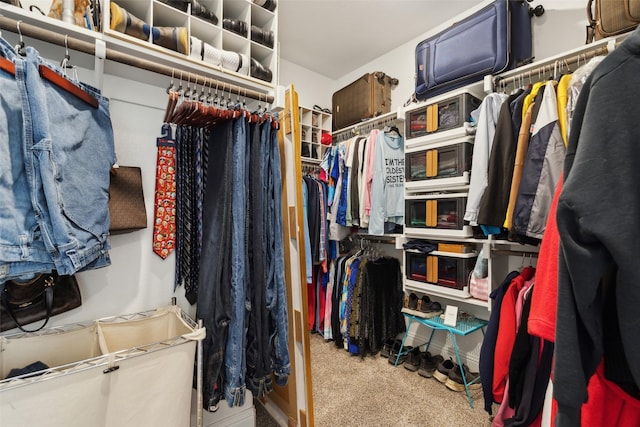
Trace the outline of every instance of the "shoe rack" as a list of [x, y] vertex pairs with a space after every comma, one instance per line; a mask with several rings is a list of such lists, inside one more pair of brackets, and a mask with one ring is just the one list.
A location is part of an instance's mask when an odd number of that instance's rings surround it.
[[305, 162], [312, 163], [320, 163], [324, 156], [326, 150], [331, 147], [331, 144], [325, 145], [321, 143], [323, 133], [327, 133], [331, 136], [332, 115], [324, 111], [306, 108], [301, 106], [300, 111], [301, 143], [301, 157]]
[[[216, 23], [191, 13], [194, 6], [190, 2], [184, 11], [172, 6], [165, 1], [153, 0], [119, 0], [115, 3], [123, 9], [152, 27], [171, 29], [176, 28], [186, 29], [186, 36], [182, 39], [187, 41], [186, 54], [184, 48], [170, 49], [154, 43], [152, 34], [147, 41], [139, 39], [110, 28], [111, 17], [110, 0], [103, 0], [102, 10], [104, 34], [118, 38], [169, 54], [202, 65], [219, 69], [226, 73], [243, 75], [267, 85], [274, 86], [277, 81], [277, 6], [273, 12], [249, 0], [198, 0], [198, 3], [217, 18]], [[190, 56], [190, 43], [194, 38], [226, 54], [241, 54], [244, 62], [255, 60], [266, 70], [270, 70], [271, 80], [252, 76], [250, 64], [244, 64], [239, 71], [203, 61], [200, 57]], [[264, 32], [272, 35], [272, 47], [252, 40], [252, 25], [256, 28], [255, 32]], [[227, 20], [234, 23], [244, 23], [245, 35], [225, 28], [223, 22]], [[196, 49], [195, 55], [200, 54], [200, 49]]]

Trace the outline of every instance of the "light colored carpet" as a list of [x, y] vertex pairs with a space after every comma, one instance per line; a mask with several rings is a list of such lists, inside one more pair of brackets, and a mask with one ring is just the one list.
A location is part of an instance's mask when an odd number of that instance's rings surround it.
[[[315, 423], [317, 427], [355, 426], [450, 427], [485, 427], [491, 425], [488, 413], [483, 410], [484, 402], [481, 389], [471, 391], [475, 408], [470, 407], [465, 393], [451, 391], [443, 384], [432, 378], [427, 379], [399, 365], [397, 368], [387, 362], [389, 360], [378, 355], [362, 359], [336, 347], [333, 342], [328, 342], [315, 333], [310, 336], [311, 347], [312, 377]], [[494, 404], [494, 414], [498, 410]]]

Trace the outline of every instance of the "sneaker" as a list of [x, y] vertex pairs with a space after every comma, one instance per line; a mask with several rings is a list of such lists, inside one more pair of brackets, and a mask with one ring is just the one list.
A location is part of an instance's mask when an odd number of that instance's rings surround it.
[[389, 337], [384, 341], [383, 346], [380, 352], [381, 357], [383, 357], [388, 358], [390, 354], [391, 349], [394, 345], [394, 343], [399, 340], [392, 338], [394, 337]]
[[421, 352], [418, 346], [409, 353], [406, 359], [403, 364], [404, 368], [413, 372], [418, 370], [424, 357], [425, 353]]
[[418, 304], [417, 310], [422, 311], [420, 312], [425, 312], [429, 309], [428, 308], [431, 303], [429, 296], [425, 295], [424, 294]]
[[420, 367], [418, 371], [419, 375], [420, 375], [426, 378], [430, 378], [433, 376], [434, 372], [439, 364], [441, 364], [444, 360], [443, 356], [439, 355], [433, 356], [427, 351], [421, 362]]
[[[402, 343], [399, 339], [396, 347], [395, 343], [391, 349], [388, 360], [389, 363], [396, 366], [404, 363], [408, 356], [413, 350], [413, 346], [404, 346], [402, 353], [398, 358], [398, 354]], [[396, 358], [397, 360], [397, 365], [396, 364]]]
[[433, 377], [442, 383], [445, 383], [448, 378], [450, 371], [456, 366], [451, 359], [447, 359], [440, 363], [437, 367], [433, 374]]
[[[459, 365], [455, 365], [455, 367], [450, 370], [448, 377], [445, 382], [446, 387], [454, 391], [460, 392], [465, 391], [465, 387], [461, 371]], [[479, 373], [472, 373], [466, 365], [463, 365], [464, 373], [465, 378], [467, 382], [467, 386], [469, 390], [476, 390], [481, 388], [482, 386], [479, 380]]]
[[410, 293], [407, 297], [405, 294], [405, 302], [404, 306], [409, 309], [414, 310], [416, 310], [418, 305], [418, 298], [416, 294], [414, 293]]

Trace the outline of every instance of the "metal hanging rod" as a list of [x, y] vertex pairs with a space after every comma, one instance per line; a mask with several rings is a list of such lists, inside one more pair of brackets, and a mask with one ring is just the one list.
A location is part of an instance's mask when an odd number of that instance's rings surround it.
[[388, 244], [395, 244], [396, 240], [396, 236], [380, 236], [356, 234], [352, 234], [351, 236], [354, 243], [358, 240], [365, 241], [373, 243]]
[[550, 74], [554, 78], [558, 77], [559, 72], [585, 64], [592, 58], [597, 56], [606, 55], [622, 43], [626, 37], [627, 33], [612, 39], [600, 41], [580, 47], [564, 54], [558, 55], [544, 60], [520, 67], [511, 71], [507, 72], [493, 78], [493, 90], [505, 89], [511, 85], [517, 86], [540, 81], [548, 79]]
[[491, 249], [491, 254], [510, 256], [516, 256], [536, 258], [538, 257], [538, 253], [536, 252], [522, 251], [508, 250], [494, 249], [492, 251]]
[[371, 130], [395, 123], [403, 118], [399, 117], [396, 111], [393, 111], [353, 125], [332, 132], [335, 142], [341, 142], [350, 138], [355, 135], [360, 135], [369, 133]]
[[[0, 29], [16, 33], [20, 32], [24, 36], [29, 37], [64, 47], [90, 55], [95, 55], [95, 44], [53, 31], [0, 15]], [[180, 73], [179, 69], [141, 58], [112, 49], [107, 47], [105, 58], [109, 60], [170, 77], [174, 76]], [[225, 91], [235, 95], [247, 97], [267, 103], [273, 103], [274, 96], [209, 77], [205, 77], [195, 72], [191, 72], [191, 82], [200, 85], [225, 87]], [[182, 73], [187, 76], [187, 71]]]
[[315, 164], [305, 163], [303, 160], [302, 165], [302, 172], [305, 174], [318, 174], [320, 171], [320, 166], [319, 164]]

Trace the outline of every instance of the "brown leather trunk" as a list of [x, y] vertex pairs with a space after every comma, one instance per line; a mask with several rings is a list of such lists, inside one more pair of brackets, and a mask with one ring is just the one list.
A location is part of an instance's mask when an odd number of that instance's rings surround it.
[[334, 93], [332, 97], [332, 109], [333, 131], [355, 124], [359, 122], [391, 111], [391, 89], [397, 85], [398, 81], [386, 75], [382, 72], [367, 73], [355, 81]]

